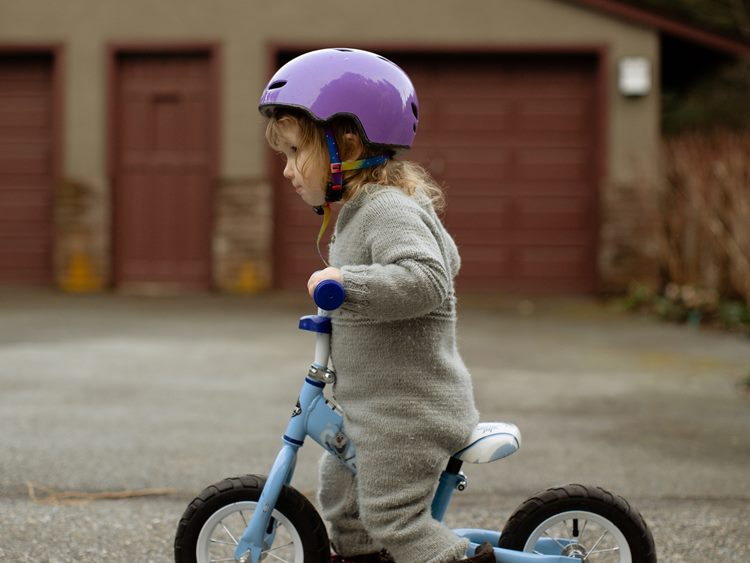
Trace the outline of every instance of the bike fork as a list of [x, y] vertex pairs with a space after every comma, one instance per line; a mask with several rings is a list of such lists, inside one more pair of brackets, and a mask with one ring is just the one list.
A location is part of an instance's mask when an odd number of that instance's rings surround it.
[[269, 526], [274, 508], [283, 487], [289, 483], [296, 463], [298, 445], [285, 442], [275, 461], [264, 486], [255, 511], [244, 533], [240, 538], [234, 554], [235, 559], [243, 563], [258, 563], [264, 547], [272, 545], [275, 532], [275, 526]]

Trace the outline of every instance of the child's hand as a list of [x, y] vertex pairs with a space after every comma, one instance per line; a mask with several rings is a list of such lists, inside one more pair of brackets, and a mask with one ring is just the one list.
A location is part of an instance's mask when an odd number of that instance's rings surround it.
[[343, 284], [343, 278], [340, 270], [332, 267], [328, 267], [323, 270], [315, 271], [310, 277], [307, 283], [308, 292], [312, 298], [315, 290], [315, 289], [320, 282], [327, 280], [333, 280]]

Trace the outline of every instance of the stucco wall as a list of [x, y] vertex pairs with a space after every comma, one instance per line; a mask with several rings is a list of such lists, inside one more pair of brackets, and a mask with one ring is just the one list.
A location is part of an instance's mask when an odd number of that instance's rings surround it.
[[255, 109], [258, 97], [269, 76], [270, 45], [328, 46], [362, 46], [373, 49], [393, 47], [449, 50], [453, 47], [489, 49], [528, 45], [607, 45], [609, 76], [607, 82], [608, 106], [606, 176], [602, 178], [603, 202], [613, 186], [629, 184], [637, 177], [655, 171], [659, 136], [659, 85], [645, 98], [625, 99], [616, 90], [616, 63], [621, 56], [642, 55], [651, 59], [655, 76], [658, 68], [658, 35], [652, 31], [561, 0], [532, 0], [382, 0], [376, 4], [346, 2], [339, 0], [254, 2], [246, 0], [96, 0], [33, 0], [3, 0], [0, 10], [0, 44], [57, 43], [64, 46], [63, 178], [89, 187], [102, 207], [101, 219], [95, 229], [104, 231], [101, 238], [108, 239], [107, 210], [109, 189], [106, 169], [107, 45], [111, 43], [207, 42], [221, 45], [221, 112], [220, 181], [234, 184], [245, 182], [258, 191], [266, 179], [262, 122]]

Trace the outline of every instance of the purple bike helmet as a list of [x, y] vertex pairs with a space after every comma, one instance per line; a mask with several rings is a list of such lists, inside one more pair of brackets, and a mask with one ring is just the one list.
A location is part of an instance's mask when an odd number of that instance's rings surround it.
[[393, 149], [410, 148], [416, 132], [418, 120], [418, 103], [415, 90], [407, 74], [394, 63], [379, 55], [367, 51], [344, 48], [330, 48], [309, 52], [297, 57], [280, 68], [270, 80], [260, 99], [259, 111], [269, 117], [276, 108], [292, 108], [303, 110], [318, 122], [325, 122], [337, 116], [350, 116], [358, 124], [365, 144], [387, 147]]

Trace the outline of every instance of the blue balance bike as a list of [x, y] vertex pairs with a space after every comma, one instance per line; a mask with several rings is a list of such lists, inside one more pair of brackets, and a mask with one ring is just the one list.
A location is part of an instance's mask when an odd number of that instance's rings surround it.
[[[175, 562], [183, 563], [243, 562], [330, 563], [330, 546], [325, 525], [309, 500], [291, 486], [298, 451], [307, 435], [356, 473], [356, 455], [354, 446], [347, 437], [339, 408], [325, 397], [324, 388], [335, 381], [335, 374], [329, 368], [331, 320], [329, 314], [344, 302], [343, 288], [335, 282], [322, 282], [314, 292], [319, 314], [300, 319], [300, 328], [316, 333], [315, 360], [309, 369], [282, 440], [283, 444], [268, 476], [250, 475], [226, 479], [206, 488], [190, 503], [179, 522], [175, 542]], [[654, 541], [644, 519], [624, 499], [600, 488], [571, 484], [538, 493], [521, 504], [507, 521], [502, 532], [478, 529], [456, 529], [455, 534], [470, 539], [467, 555], [472, 555], [479, 544], [489, 541], [493, 546], [497, 563], [650, 563], [656, 561]], [[432, 504], [432, 516], [442, 522], [454, 491], [465, 490], [467, 481], [460, 469], [464, 463], [488, 463], [509, 456], [521, 446], [520, 430], [510, 423], [480, 423], [471, 435], [465, 447], [451, 456], [441, 477]]]

